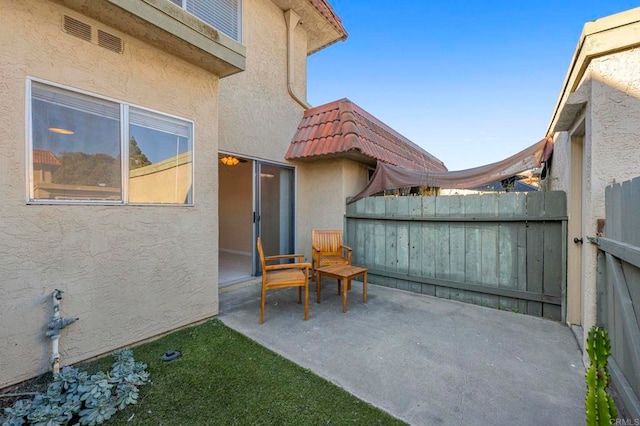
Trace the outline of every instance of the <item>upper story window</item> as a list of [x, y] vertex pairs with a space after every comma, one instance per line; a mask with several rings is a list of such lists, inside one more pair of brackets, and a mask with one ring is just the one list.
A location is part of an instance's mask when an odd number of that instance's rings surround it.
[[241, 41], [241, 24], [242, 20], [241, 5], [241, 0], [169, 0], [173, 3], [181, 7], [187, 11], [213, 27], [239, 42]]
[[30, 173], [29, 201], [52, 203], [65, 202], [136, 204], [192, 204], [193, 162], [193, 124], [189, 121], [139, 108], [126, 104], [37, 82], [30, 81], [30, 94], [29, 165]]

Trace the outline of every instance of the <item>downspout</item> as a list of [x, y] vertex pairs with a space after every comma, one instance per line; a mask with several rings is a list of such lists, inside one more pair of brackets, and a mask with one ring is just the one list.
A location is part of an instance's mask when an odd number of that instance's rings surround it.
[[311, 106], [297, 96], [294, 90], [293, 84], [294, 78], [294, 63], [293, 59], [294, 49], [294, 31], [301, 18], [291, 9], [289, 9], [284, 12], [285, 21], [287, 26], [287, 88], [290, 95], [293, 99], [305, 109], [311, 108]]

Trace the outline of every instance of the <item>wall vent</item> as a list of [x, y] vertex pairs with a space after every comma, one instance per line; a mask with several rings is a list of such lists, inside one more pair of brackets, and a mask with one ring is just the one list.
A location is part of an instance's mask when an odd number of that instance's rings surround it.
[[118, 53], [122, 53], [123, 49], [123, 40], [116, 36], [106, 32], [99, 29], [97, 31], [97, 37], [98, 45], [107, 49]]
[[91, 26], [85, 23], [71, 17], [64, 15], [63, 27], [65, 32], [72, 35], [82, 39], [86, 41], [91, 41], [92, 35]]
[[119, 37], [102, 30], [94, 28], [90, 25], [67, 15], [63, 15], [63, 30], [69, 34], [117, 53], [123, 53], [123, 40]]

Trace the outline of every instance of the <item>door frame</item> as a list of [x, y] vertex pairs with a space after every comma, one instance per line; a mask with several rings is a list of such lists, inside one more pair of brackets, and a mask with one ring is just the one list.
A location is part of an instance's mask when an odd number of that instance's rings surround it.
[[[252, 234], [254, 243], [257, 239], [259, 235], [262, 239], [261, 227], [262, 223], [263, 210], [261, 205], [262, 185], [261, 181], [262, 166], [269, 166], [291, 171], [291, 196], [290, 211], [291, 221], [290, 225], [291, 253], [294, 253], [296, 249], [296, 217], [297, 212], [296, 208], [297, 204], [297, 171], [296, 167], [286, 164], [265, 160], [254, 158], [253, 163], [253, 224]], [[261, 275], [261, 267], [256, 245], [253, 243], [252, 257], [252, 275], [257, 276]]]
[[[569, 132], [570, 154], [570, 169], [568, 200], [567, 265], [567, 305], [566, 322], [569, 324], [582, 325], [583, 301], [582, 293], [583, 285], [583, 277], [582, 264], [584, 239], [583, 224], [584, 203], [585, 197], [584, 190], [584, 176], [585, 166], [584, 149], [586, 122], [584, 110]], [[580, 243], [573, 242], [576, 237]]]

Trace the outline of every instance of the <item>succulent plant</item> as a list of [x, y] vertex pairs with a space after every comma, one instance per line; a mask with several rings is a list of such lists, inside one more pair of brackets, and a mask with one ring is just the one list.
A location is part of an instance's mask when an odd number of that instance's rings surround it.
[[618, 413], [613, 399], [607, 391], [608, 384], [610, 379], [607, 369], [608, 359], [611, 353], [611, 345], [607, 331], [603, 328], [597, 326], [593, 326], [588, 333], [586, 348], [590, 361], [590, 365], [585, 374], [587, 387], [586, 399], [585, 403], [586, 409], [586, 422], [587, 426], [611, 425], [617, 419]]

